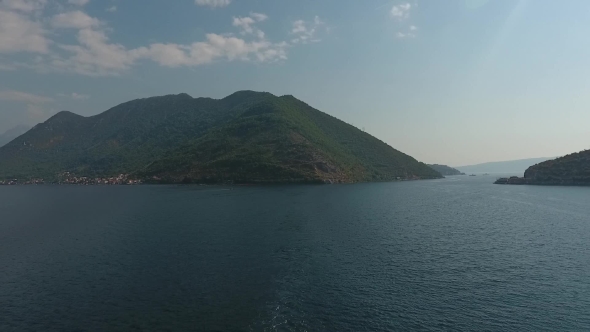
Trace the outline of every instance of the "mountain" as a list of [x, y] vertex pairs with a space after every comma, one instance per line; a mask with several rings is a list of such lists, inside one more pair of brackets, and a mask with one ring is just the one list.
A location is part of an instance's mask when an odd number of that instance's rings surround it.
[[28, 131], [30, 127], [22, 125], [19, 125], [9, 130], [2, 134], [0, 134], [0, 147], [4, 146], [5, 145], [17, 137], [23, 134]]
[[526, 171], [524, 175], [524, 181], [528, 184], [551, 185], [590, 185], [590, 150], [586, 150], [581, 152], [568, 155], [556, 159], [543, 162], [530, 167]]
[[95, 116], [84, 117], [65, 111], [59, 113], [0, 149], [0, 178], [30, 179], [34, 177], [55, 180], [58, 174], [69, 172], [78, 176], [99, 177], [125, 174], [148, 181], [172, 183], [233, 181], [255, 183], [290, 182], [335, 182], [386, 181], [400, 179], [421, 179], [442, 177], [439, 173], [366, 133], [329, 115], [315, 109], [291, 96], [278, 97], [266, 92], [239, 91], [223, 99], [193, 98], [186, 94], [172, 95], [135, 100], [121, 104]]
[[446, 165], [432, 164], [428, 164], [429, 167], [440, 173], [444, 176], [462, 175], [466, 175], [465, 174], [454, 168], [452, 168]]
[[553, 158], [536, 158], [516, 160], [495, 162], [491, 162], [468, 166], [464, 166], [456, 167], [455, 168], [462, 172], [467, 173], [504, 173], [523, 174], [527, 168], [538, 163], [543, 162]]

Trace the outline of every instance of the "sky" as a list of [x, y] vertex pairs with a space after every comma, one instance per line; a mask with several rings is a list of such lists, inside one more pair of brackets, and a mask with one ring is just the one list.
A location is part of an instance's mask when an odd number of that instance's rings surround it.
[[291, 94], [314, 107], [366, 131], [399, 150], [425, 162], [458, 166], [485, 162], [540, 157], [555, 157], [590, 148], [590, 0], [410, 0], [173, 0], [0, 0], [0, 133], [20, 124], [35, 125], [64, 109], [88, 117], [132, 99], [185, 92], [194, 97], [222, 98], [238, 90], [268, 91], [276, 95]]

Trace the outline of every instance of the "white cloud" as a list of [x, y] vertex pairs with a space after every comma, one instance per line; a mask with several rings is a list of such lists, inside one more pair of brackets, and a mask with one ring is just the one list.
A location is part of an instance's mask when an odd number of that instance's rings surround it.
[[297, 20], [292, 23], [292, 28], [291, 33], [297, 36], [290, 41], [294, 44], [302, 43], [300, 44], [306, 44], [310, 42], [317, 42], [322, 41], [316, 37], [319, 28], [324, 24], [318, 16], [316, 16], [312, 22], [307, 22], [303, 20]]
[[45, 53], [48, 52], [49, 41], [45, 37], [46, 33], [41, 24], [28, 17], [12, 11], [4, 11], [0, 10], [0, 53], [25, 52]]
[[78, 34], [79, 45], [61, 45], [61, 48], [72, 55], [68, 58], [55, 57], [51, 60], [50, 66], [61, 71], [74, 71], [81, 74], [95, 76], [116, 75], [122, 71], [127, 69], [141, 60], [150, 60], [167, 67], [196, 66], [211, 63], [217, 60], [270, 62], [287, 59], [286, 50], [288, 45], [284, 43], [275, 43], [262, 39], [249, 42], [240, 38], [215, 34], [207, 34], [205, 41], [186, 45], [176, 44], [155, 43], [148, 46], [134, 49], [128, 49], [122, 45], [111, 43], [104, 32], [91, 29], [81, 29]]
[[410, 14], [411, 7], [412, 7], [410, 3], [403, 3], [405, 4], [394, 5], [392, 8], [390, 13], [392, 17], [399, 20], [403, 20], [408, 18]]
[[412, 24], [409, 28], [410, 31], [416, 31], [417, 29], [417, 27], [413, 25]]
[[224, 36], [216, 34], [207, 34], [206, 41], [194, 43], [190, 45], [166, 44], [153, 44], [146, 48], [137, 49], [132, 51], [138, 58], [143, 58], [152, 60], [164, 66], [172, 67], [187, 66], [196, 66], [210, 63], [218, 59], [225, 59], [231, 61], [237, 60], [246, 61], [254, 60], [262, 62], [281, 60], [287, 59], [286, 50], [287, 45], [283, 43], [274, 44], [265, 40], [249, 42], [239, 38], [230, 36]]
[[257, 28], [253, 26], [255, 23], [264, 21], [268, 19], [267, 15], [259, 13], [252, 13], [247, 17], [233, 17], [233, 26], [241, 28], [241, 34], [245, 35], [248, 34], [254, 34], [261, 39], [265, 36], [264, 32]]
[[105, 10], [108, 12], [116, 12], [117, 10], [117, 6], [112, 6], [108, 8]]
[[104, 32], [91, 29], [83, 29], [78, 32], [77, 38], [80, 45], [61, 45], [62, 49], [72, 54], [68, 59], [58, 58], [52, 59], [51, 65], [61, 70], [72, 70], [79, 73], [93, 76], [110, 75], [116, 74], [120, 71], [129, 68], [135, 61], [138, 57], [134, 52], [128, 51], [123, 45], [110, 43], [108, 38]]
[[[118, 75], [143, 61], [151, 61], [165, 67], [192, 67], [222, 61], [276, 62], [287, 59], [287, 49], [293, 45], [284, 41], [274, 42], [267, 39], [265, 33], [257, 26], [262, 22], [268, 20], [268, 15], [253, 12], [245, 17], [234, 17], [232, 23], [241, 35], [229, 33], [222, 34], [214, 33], [206, 34], [205, 40], [182, 44], [159, 42], [133, 48], [111, 41], [108, 35], [113, 31], [106, 23], [79, 10], [63, 12], [51, 17], [36, 21], [33, 17], [41, 17], [38, 13], [14, 0], [3, 0], [14, 9], [6, 10], [0, 9], [0, 53], [29, 52], [39, 53], [36, 57], [24, 57], [14, 58], [12, 62], [0, 59], [0, 70], [13, 70], [17, 68], [25, 68], [42, 72], [71, 72], [92, 76]], [[317, 42], [317, 28], [324, 24], [318, 17], [311, 21], [298, 21], [293, 24], [292, 34], [298, 43]], [[45, 36], [54, 36], [57, 29], [73, 30], [75, 41], [65, 44], [49, 40]], [[43, 3], [45, 0], [19, 0], [24, 3]], [[68, 96], [77, 100], [85, 99], [85, 94]], [[4, 6], [5, 2], [0, 2]]]
[[58, 14], [52, 18], [51, 23], [54, 27], [61, 28], [86, 29], [99, 26], [101, 22], [97, 19], [89, 16], [81, 11], [77, 10], [74, 11]]
[[68, 0], [68, 3], [73, 4], [71, 5], [83, 6], [90, 2], [88, 1], [90, 0]]
[[28, 13], [36, 11], [43, 9], [47, 2], [47, 0], [0, 0], [0, 9], [13, 10]]
[[23, 102], [31, 104], [40, 104], [52, 102], [54, 101], [52, 98], [41, 96], [19, 91], [11, 90], [4, 90], [0, 92], [0, 100], [4, 101], [19, 102]]
[[253, 33], [253, 29], [251, 25], [255, 23], [254, 19], [250, 17], [234, 17], [233, 20], [233, 25], [241, 28], [243, 33]]
[[229, 6], [228, 5], [231, 3], [231, 0], [195, 0], [195, 4], [199, 5], [200, 6], [208, 6], [212, 8]]

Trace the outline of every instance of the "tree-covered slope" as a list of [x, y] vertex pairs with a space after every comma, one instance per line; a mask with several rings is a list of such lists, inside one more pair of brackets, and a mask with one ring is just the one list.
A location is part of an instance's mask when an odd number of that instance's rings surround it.
[[444, 176], [462, 175], [466, 175], [465, 174], [454, 168], [450, 167], [446, 165], [432, 164], [427, 165]]
[[229, 180], [244, 182], [313, 182], [324, 181], [337, 182], [384, 181], [413, 178], [438, 178], [440, 174], [412, 158], [394, 149], [377, 139], [333, 117], [314, 109], [290, 96], [272, 97], [255, 105], [225, 125], [215, 129], [200, 139], [172, 152], [148, 167], [143, 174], [161, 179], [166, 182], [199, 182]]
[[530, 167], [525, 172], [524, 179], [527, 184], [554, 185], [590, 185], [590, 150], [586, 150], [581, 152], [572, 154], [552, 160], [545, 161]]
[[0, 178], [26, 178], [34, 176], [51, 178], [57, 173], [65, 170], [90, 176], [107, 175], [131, 172], [144, 167], [170, 149], [190, 139], [202, 135], [211, 128], [227, 120], [267, 94], [241, 92], [220, 100], [205, 98], [193, 98], [186, 94], [162, 96], [136, 100], [124, 103], [96, 116], [85, 118], [69, 112], [61, 112], [0, 149]]
[[277, 97], [268, 93], [241, 91], [220, 100], [205, 98], [193, 98], [185, 94], [148, 98], [124, 103], [96, 116], [86, 118], [67, 112], [62, 112], [0, 149], [0, 178], [55, 177], [58, 173], [66, 171], [85, 176], [106, 176], [122, 173], [129, 173], [147, 179], [161, 179], [166, 182], [235, 181], [254, 182], [333, 181], [341, 182], [380, 181], [414, 178], [435, 178], [441, 175], [423, 164], [350, 125], [312, 108], [291, 96]]

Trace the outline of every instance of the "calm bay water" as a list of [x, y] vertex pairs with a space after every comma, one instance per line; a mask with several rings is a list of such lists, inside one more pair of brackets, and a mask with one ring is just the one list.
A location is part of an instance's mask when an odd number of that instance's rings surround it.
[[410, 182], [322, 186], [247, 187], [236, 188], [180, 186], [102, 187], [0, 187], [0, 331], [407, 331], [590, 331], [590, 188], [514, 186], [491, 185], [492, 177], [454, 177], [442, 180]]

